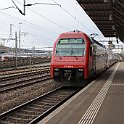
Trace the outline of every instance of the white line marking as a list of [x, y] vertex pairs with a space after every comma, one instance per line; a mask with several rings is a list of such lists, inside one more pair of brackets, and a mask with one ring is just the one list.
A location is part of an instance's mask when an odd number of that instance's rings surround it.
[[113, 86], [124, 86], [124, 84], [110, 84]]
[[118, 68], [120, 63], [116, 66], [116, 67], [113, 72], [110, 76], [109, 78], [104, 85], [98, 94], [95, 98], [94, 100], [85, 113], [81, 119], [78, 123], [79, 124], [92, 124], [100, 108], [107, 93], [109, 88], [110, 87], [116, 72]]
[[66, 102], [54, 111], [51, 113], [46, 117], [38, 123], [36, 124], [45, 124], [51, 120], [49, 119], [51, 119], [55, 116], [63, 109], [67, 106], [76, 98], [89, 88], [89, 87], [95, 83], [95, 80], [93, 81], [84, 88], [79, 92], [72, 97], [68, 100], [66, 101], [68, 102]]

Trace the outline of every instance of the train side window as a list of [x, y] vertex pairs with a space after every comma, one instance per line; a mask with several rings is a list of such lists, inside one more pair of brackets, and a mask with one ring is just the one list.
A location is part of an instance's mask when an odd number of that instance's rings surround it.
[[92, 56], [92, 47], [90, 47], [90, 56]]

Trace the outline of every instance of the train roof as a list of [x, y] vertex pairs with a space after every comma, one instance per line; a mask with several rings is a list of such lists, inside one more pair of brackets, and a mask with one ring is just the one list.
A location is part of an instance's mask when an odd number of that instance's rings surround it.
[[102, 47], [107, 48], [105, 46], [94, 39], [95, 38], [90, 37], [92, 43], [95, 43]]
[[93, 38], [89, 36], [84, 32], [76, 30], [73, 31], [67, 32], [65, 32], [60, 34], [60, 38], [61, 36], [65, 36], [70, 35], [70, 36], [74, 34], [75, 33], [79, 33], [85, 35], [86, 35], [90, 38], [92, 45], [93, 43], [97, 44], [102, 47], [107, 48], [105, 46], [97, 41]]
[[81, 34], [86, 34], [87, 36], [87, 34], [81, 31], [73, 30], [75, 31], [64, 32], [59, 35], [61, 36], [62, 35], [66, 35], [71, 34], [69, 35], [74, 34], [80, 33]]

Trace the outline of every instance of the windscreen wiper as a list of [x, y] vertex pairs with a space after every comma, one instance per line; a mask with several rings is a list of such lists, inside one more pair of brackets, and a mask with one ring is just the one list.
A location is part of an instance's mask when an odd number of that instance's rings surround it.
[[79, 59], [76, 57], [74, 52], [72, 48], [71, 53], [72, 54], [73, 54], [77, 61]]
[[61, 58], [63, 57], [59, 56], [59, 51], [56, 50], [56, 53], [60, 59], [61, 60], [63, 59]]

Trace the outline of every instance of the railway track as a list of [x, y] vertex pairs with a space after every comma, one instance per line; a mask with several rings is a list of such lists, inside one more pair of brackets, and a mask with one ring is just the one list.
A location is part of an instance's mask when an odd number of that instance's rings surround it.
[[46, 73], [44, 74], [42, 74], [27, 78], [18, 79], [16, 80], [12, 80], [7, 82], [6, 80], [6, 82], [2, 84], [1, 82], [0, 86], [0, 93], [2, 93], [14, 90], [24, 87], [35, 84], [40, 82], [44, 82], [43, 81], [51, 79], [50, 76], [50, 74]]
[[30, 85], [40, 82], [50, 79], [49, 71], [49, 67], [43, 67], [45, 68], [41, 67], [43, 68], [38, 68], [38, 69], [36, 68], [32, 70], [32, 69], [18, 71], [18, 73], [16, 73], [16, 71], [8, 73], [6, 74], [8, 75], [4, 75], [0, 76], [0, 82], [1, 80], [0, 87], [0, 93], [6, 92], [12, 90], [19, 88], [24, 87], [28, 85]]
[[30, 101], [23, 104], [8, 111], [1, 114], [0, 117], [0, 124], [29, 124], [33, 124], [37, 122], [43, 118], [56, 108], [63, 103], [72, 96], [79, 91], [79, 87], [77, 90], [77, 88], [61, 87], [57, 89], [56, 89], [38, 97]]
[[38, 67], [34, 68], [36, 67], [32, 68], [24, 69], [16, 70], [1, 72], [0, 73], [0, 78], [1, 80], [5, 80], [13, 78], [18, 76], [19, 77], [23, 77], [21, 76], [28, 74], [26, 75], [31, 75], [33, 72], [33, 74], [36, 73], [36, 74], [45, 70], [50, 70], [49, 67], [50, 66], [40, 66], [42, 67]]

